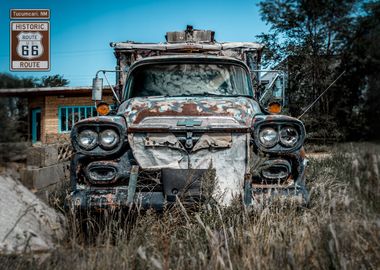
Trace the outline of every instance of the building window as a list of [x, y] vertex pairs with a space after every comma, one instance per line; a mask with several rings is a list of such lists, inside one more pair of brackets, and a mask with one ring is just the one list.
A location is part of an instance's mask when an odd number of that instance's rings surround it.
[[80, 120], [91, 117], [97, 116], [98, 114], [95, 107], [93, 106], [67, 106], [63, 107], [59, 107], [59, 132], [70, 132], [74, 124]]

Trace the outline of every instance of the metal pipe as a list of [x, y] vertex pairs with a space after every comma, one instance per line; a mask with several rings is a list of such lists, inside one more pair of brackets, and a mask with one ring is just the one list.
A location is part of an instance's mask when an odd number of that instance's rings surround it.
[[131, 169], [131, 172], [129, 180], [128, 188], [127, 201], [127, 205], [131, 205], [133, 203], [137, 185], [137, 180], [138, 176], [139, 166], [135, 165], [133, 165]]
[[251, 182], [249, 180], [251, 179], [246, 179], [244, 185], [244, 203], [247, 207], [248, 206], [252, 204], [252, 193]]
[[114, 73], [119, 72], [124, 72], [121, 70], [98, 70], [96, 73], [96, 77], [98, 77], [98, 75], [101, 71], [104, 75], [105, 72], [116, 72]]
[[103, 71], [103, 75], [111, 89], [111, 91], [112, 91], [115, 98], [118, 104], [120, 104], [120, 100], [111, 84], [110, 83], [107, 77], [105, 72], [107, 71]]

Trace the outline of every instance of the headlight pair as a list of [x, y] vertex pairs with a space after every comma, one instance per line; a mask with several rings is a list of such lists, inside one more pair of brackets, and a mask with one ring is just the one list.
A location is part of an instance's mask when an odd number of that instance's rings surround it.
[[119, 143], [120, 139], [120, 137], [116, 131], [112, 129], [108, 129], [104, 130], [99, 133], [96, 132], [90, 129], [85, 129], [78, 134], [78, 138], [77, 140], [80, 147], [86, 150], [92, 150], [98, 145], [104, 149], [108, 150], [113, 148]]
[[266, 127], [262, 129], [259, 133], [259, 140], [261, 144], [265, 147], [269, 148], [275, 146], [279, 141], [283, 146], [288, 147], [292, 147], [296, 145], [299, 140], [299, 134], [296, 128], [295, 128], [291, 126], [284, 126], [278, 131], [271, 127]]

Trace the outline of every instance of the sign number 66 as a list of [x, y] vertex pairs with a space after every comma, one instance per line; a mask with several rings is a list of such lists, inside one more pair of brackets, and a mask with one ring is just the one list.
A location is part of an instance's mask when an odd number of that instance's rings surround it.
[[30, 55], [34, 56], [38, 56], [39, 52], [38, 47], [37, 45], [30, 46], [28, 45], [23, 45], [22, 48], [22, 55], [24, 56], [28, 56]]

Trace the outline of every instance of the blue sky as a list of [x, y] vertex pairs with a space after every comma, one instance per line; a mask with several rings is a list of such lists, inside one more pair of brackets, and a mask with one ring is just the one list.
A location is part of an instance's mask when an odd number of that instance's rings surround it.
[[[207, 29], [216, 31], [215, 38], [219, 41], [255, 41], [255, 35], [267, 31], [269, 27], [261, 21], [257, 4], [258, 0], [194, 0], [190, 1], [172, 0], [131, 0], [117, 1], [95, 0], [91, 1], [79, 0], [1, 0], [0, 5], [0, 72], [8, 72], [18, 76], [33, 76], [37, 77], [54, 74], [61, 74], [70, 81], [71, 86], [85, 86], [91, 84], [91, 79], [98, 69], [113, 69], [116, 62], [109, 44], [112, 41], [120, 41], [131, 40], [141, 42], [163, 42], [166, 31], [182, 30], [189, 24], [198, 29]], [[9, 72], [9, 12], [10, 8], [51, 8], [51, 72]]]

